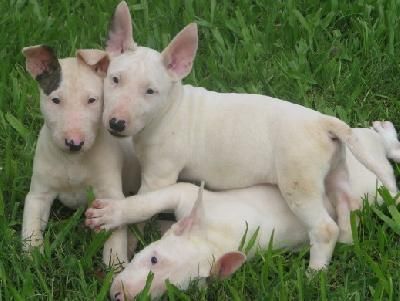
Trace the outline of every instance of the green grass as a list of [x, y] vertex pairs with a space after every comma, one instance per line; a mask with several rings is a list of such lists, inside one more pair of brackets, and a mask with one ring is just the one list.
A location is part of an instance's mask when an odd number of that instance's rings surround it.
[[[143, 0], [129, 1], [134, 20], [134, 33], [136, 42], [161, 50], [173, 36], [187, 23], [195, 21], [199, 24], [200, 46], [194, 69], [186, 82], [216, 90], [261, 93], [293, 101], [339, 117], [355, 126], [367, 126], [375, 119], [391, 119], [399, 129], [400, 91], [400, 2], [396, 0], [319, 1], [233, 0]], [[34, 253], [31, 259], [22, 254], [20, 236], [24, 198], [29, 188], [35, 142], [42, 120], [39, 110], [38, 91], [35, 83], [24, 70], [24, 61], [20, 51], [23, 46], [45, 43], [55, 47], [61, 56], [73, 56], [77, 48], [101, 47], [104, 43], [108, 21], [118, 1], [48, 0], [0, 0], [0, 165], [0, 300], [106, 300], [111, 275], [101, 263], [101, 241], [105, 238], [95, 236], [83, 226], [82, 210], [74, 213], [59, 206], [53, 208], [45, 238], [44, 255]], [[310, 280], [306, 275], [308, 253], [306, 248], [297, 253], [266, 251], [247, 264], [229, 280], [210, 282], [208, 288], [199, 289], [193, 286], [184, 294], [169, 284], [168, 298], [174, 300], [400, 300], [400, 270], [399, 223], [395, 208], [384, 206], [378, 211], [368, 207], [357, 215], [361, 223], [356, 229], [354, 246], [337, 245], [329, 270], [316, 275]]]

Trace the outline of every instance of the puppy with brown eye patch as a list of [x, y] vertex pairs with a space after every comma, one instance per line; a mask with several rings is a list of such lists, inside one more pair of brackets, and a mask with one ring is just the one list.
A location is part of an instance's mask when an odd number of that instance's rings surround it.
[[[34, 159], [30, 190], [25, 199], [22, 234], [25, 250], [42, 246], [43, 238], [42, 232], [45, 230], [53, 201], [56, 197], [65, 205], [71, 208], [86, 206], [86, 188], [92, 186], [96, 196], [119, 199], [126, 194], [136, 192], [139, 185], [140, 169], [134, 153], [132, 141], [128, 139], [117, 139], [111, 136], [101, 123], [101, 118], [103, 103], [103, 79], [105, 72], [105, 55], [95, 50], [79, 50], [76, 57], [58, 59], [53, 49], [47, 46], [34, 46], [23, 49], [27, 70], [38, 83], [40, 90], [40, 107], [45, 121], [39, 135]], [[113, 233], [104, 246], [103, 258], [105, 263], [110, 265], [127, 261], [127, 238], [126, 228], [122, 227]]]

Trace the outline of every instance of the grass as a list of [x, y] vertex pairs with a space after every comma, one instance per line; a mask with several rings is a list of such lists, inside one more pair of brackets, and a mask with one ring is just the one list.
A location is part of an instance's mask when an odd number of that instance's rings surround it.
[[[391, 120], [400, 129], [399, 111], [400, 107], [400, 2], [396, 0], [321, 1], [231, 0], [171, 0], [133, 1], [128, 2], [134, 19], [134, 36], [139, 43], [161, 50], [173, 36], [187, 23], [195, 21], [199, 24], [200, 46], [194, 70], [185, 82], [215, 90], [261, 93], [293, 101], [339, 117], [354, 126], [369, 126], [372, 120]], [[42, 120], [39, 109], [38, 91], [35, 83], [24, 70], [24, 61], [20, 51], [23, 46], [45, 43], [55, 47], [61, 57], [74, 55], [76, 48], [92, 48], [104, 45], [108, 21], [118, 1], [100, 1], [0, 0], [0, 59], [0, 300], [106, 300], [112, 275], [101, 263], [101, 243], [104, 237], [95, 236], [83, 226], [82, 210], [73, 213], [58, 205], [53, 208], [45, 238], [44, 255], [36, 253], [30, 259], [22, 254], [20, 236], [24, 198], [29, 188], [35, 142]], [[297, 253], [263, 251], [227, 281], [212, 281], [208, 287], [200, 289], [194, 285], [184, 294], [169, 284], [167, 298], [173, 300], [400, 300], [400, 272], [399, 221], [396, 214], [397, 208], [385, 205], [378, 210], [368, 207], [356, 214], [361, 222], [355, 229], [355, 246], [337, 245], [330, 268], [310, 279], [306, 275], [308, 253], [306, 248]]]

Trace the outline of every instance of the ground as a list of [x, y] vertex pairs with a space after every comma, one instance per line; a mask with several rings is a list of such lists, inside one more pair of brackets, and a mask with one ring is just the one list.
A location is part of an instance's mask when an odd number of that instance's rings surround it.
[[[372, 0], [340, 1], [212, 0], [168, 0], [136, 1], [128, 0], [134, 23], [134, 36], [137, 43], [161, 50], [183, 26], [193, 21], [198, 22], [200, 35], [199, 51], [193, 71], [185, 82], [219, 91], [260, 93], [296, 102], [339, 117], [353, 126], [369, 126], [372, 120], [391, 120], [399, 128], [400, 90], [400, 4], [399, 0], [377, 1]], [[53, 208], [48, 229], [45, 234], [44, 254], [34, 253], [31, 259], [21, 252], [20, 234], [24, 199], [29, 187], [35, 143], [42, 121], [39, 109], [37, 86], [24, 69], [24, 60], [20, 50], [25, 46], [45, 43], [56, 48], [60, 56], [73, 56], [77, 48], [101, 48], [104, 44], [108, 22], [118, 1], [101, 0], [97, 1], [1, 0], [0, 5], [1, 16], [0, 23], [0, 295], [0, 300], [106, 300], [112, 272], [105, 269], [101, 262], [101, 246], [104, 236], [95, 235], [84, 227], [82, 210], [75, 213], [57, 205]], [[199, 289], [194, 286], [185, 294], [170, 286], [168, 296], [172, 300], [396, 300], [400, 297], [400, 251], [399, 244], [400, 216], [390, 197], [385, 197], [387, 203], [377, 210], [369, 207], [353, 216], [361, 222], [354, 229], [355, 245], [337, 245], [331, 264], [327, 270], [311, 277], [307, 277], [308, 251], [306, 247], [297, 252], [272, 251], [262, 252], [244, 266], [231, 279], [223, 281], [210, 281], [208, 288]]]

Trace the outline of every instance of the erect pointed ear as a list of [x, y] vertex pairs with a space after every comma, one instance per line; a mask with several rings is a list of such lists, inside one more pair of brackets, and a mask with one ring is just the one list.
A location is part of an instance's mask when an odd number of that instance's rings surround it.
[[106, 50], [110, 55], [115, 56], [119, 55], [123, 53], [128, 50], [134, 50], [136, 47], [132, 34], [132, 30], [131, 17], [127, 3], [125, 1], [121, 1], [116, 8], [116, 9], [110, 23], [107, 42]]
[[179, 32], [166, 48], [163, 50], [162, 55], [163, 64], [172, 78], [175, 80], [180, 80], [187, 76], [190, 73], [197, 50], [198, 46], [198, 32], [196, 23], [190, 23], [180, 32]]
[[244, 253], [237, 251], [233, 251], [235, 252], [229, 252], [224, 254], [216, 261], [212, 267], [210, 272], [210, 276], [218, 277], [219, 278], [223, 279], [227, 278], [231, 275], [242, 266], [242, 265], [246, 260], [246, 256]]
[[33, 78], [37, 80], [40, 86], [44, 93], [48, 95], [53, 91], [58, 88], [61, 80], [61, 67], [56, 55], [55, 51], [51, 47], [44, 45], [38, 45], [36, 46], [26, 47], [22, 49], [22, 53], [26, 59], [26, 68]]
[[189, 215], [186, 216], [172, 226], [173, 233], [178, 236], [186, 234], [190, 234], [194, 230], [200, 231], [203, 229], [205, 217], [202, 198], [202, 194], [204, 189], [204, 182], [202, 182], [199, 190], [198, 197]]
[[87, 65], [91, 68], [102, 77], [106, 76], [108, 67], [110, 61], [107, 52], [101, 50], [93, 49], [80, 49], [76, 51], [76, 56], [78, 60], [78, 61], [82, 62]]

